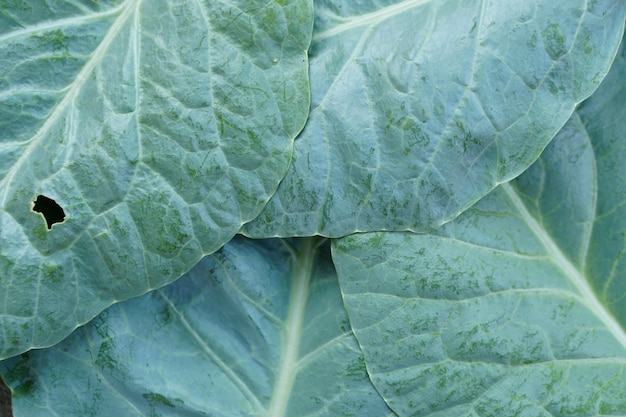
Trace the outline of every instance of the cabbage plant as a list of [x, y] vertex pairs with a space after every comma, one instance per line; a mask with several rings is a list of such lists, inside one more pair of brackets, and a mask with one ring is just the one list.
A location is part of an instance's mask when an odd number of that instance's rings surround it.
[[14, 416], [455, 416], [626, 416], [626, 174], [626, 51], [622, 47], [626, 0], [489, 1], [463, 0], [222, 0], [29, 0], [0, 3], [0, 374], [11, 390]]

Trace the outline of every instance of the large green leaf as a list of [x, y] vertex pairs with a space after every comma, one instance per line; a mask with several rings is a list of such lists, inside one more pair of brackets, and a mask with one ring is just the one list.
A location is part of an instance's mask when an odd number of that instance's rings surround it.
[[14, 416], [157, 416], [317, 416], [393, 416], [369, 381], [361, 352], [351, 331], [330, 257], [329, 244], [317, 248], [323, 240], [313, 238], [288, 242], [279, 240], [251, 241], [238, 237], [215, 254], [204, 259], [187, 275], [171, 285], [112, 307], [53, 348], [29, 352], [1, 363], [0, 371], [13, 391]]
[[375, 386], [400, 416], [621, 416], [626, 415], [626, 269], [623, 255], [626, 251], [626, 104], [626, 54], [623, 50], [613, 69], [599, 90], [578, 110], [530, 170], [511, 183], [502, 185], [450, 224], [430, 235], [380, 233], [346, 237], [335, 244], [334, 258], [350, 319]]
[[[204, 254], [211, 253], [231, 239], [243, 223], [255, 217], [272, 194], [288, 168], [294, 137], [303, 126], [308, 109], [308, 79], [306, 54], [312, 28], [312, 5], [306, 0], [260, 2], [249, 0], [212, 1], [157, 0], [41, 1], [0, 3], [0, 232], [0, 358], [13, 355], [33, 347], [51, 346], [114, 302], [160, 287], [186, 273]], [[30, 209], [39, 194], [54, 200], [65, 211], [65, 221], [48, 228], [41, 214]]]
[[358, 231], [397, 230], [428, 231], [453, 218], [499, 184], [518, 175], [532, 163], [573, 112], [575, 105], [592, 93], [607, 72], [618, 47], [624, 23], [625, 1], [546, 0], [532, 1], [441, 0], [385, 1], [320, 0], [316, 2], [316, 24], [310, 53], [312, 108], [307, 125], [296, 141], [293, 162], [285, 179], [258, 219], [243, 228], [247, 235], [257, 237], [321, 235], [339, 237]]

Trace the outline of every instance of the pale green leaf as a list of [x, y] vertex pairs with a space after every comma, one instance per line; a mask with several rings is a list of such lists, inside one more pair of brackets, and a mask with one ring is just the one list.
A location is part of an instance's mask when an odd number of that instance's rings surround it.
[[342, 238], [334, 247], [334, 258], [353, 329], [363, 350], [373, 383], [399, 416], [626, 416], [626, 281], [624, 257], [626, 250], [626, 105], [626, 53], [623, 49], [606, 81], [588, 101], [584, 102], [535, 164], [519, 178], [498, 188], [465, 213], [433, 234], [379, 233]]
[[[38, 1], [0, 3], [0, 242], [0, 358], [33, 348], [52, 345], [113, 303], [165, 285], [189, 270], [202, 256], [218, 249], [261, 210], [286, 172], [291, 156], [294, 138], [305, 122], [309, 100], [306, 52], [312, 26], [312, 5], [306, 0], [259, 3], [251, 0], [213, 1], [156, 0]], [[30, 209], [39, 194], [54, 200], [65, 212], [65, 221], [48, 227], [42, 215]]]
[[0, 363], [0, 371], [12, 390], [15, 417], [58, 416], [206, 416], [311, 417], [364, 416], [389, 417], [393, 415], [370, 383], [361, 352], [351, 331], [330, 257], [329, 245], [318, 239], [252, 241], [237, 237], [218, 252], [204, 259], [185, 276], [173, 284], [137, 298], [113, 306], [53, 348], [29, 352]]
[[592, 93], [607, 72], [620, 42], [624, 21], [625, 1], [546, 0], [509, 2], [484, 0], [425, 0], [383, 1], [321, 0], [316, 2], [316, 24], [310, 53], [312, 108], [306, 127], [296, 141], [294, 159], [285, 179], [258, 219], [244, 227], [244, 234], [257, 237], [323, 235], [337, 238], [358, 231], [399, 230], [426, 231], [454, 218], [500, 183], [517, 176], [532, 163], [573, 112], [575, 105]]

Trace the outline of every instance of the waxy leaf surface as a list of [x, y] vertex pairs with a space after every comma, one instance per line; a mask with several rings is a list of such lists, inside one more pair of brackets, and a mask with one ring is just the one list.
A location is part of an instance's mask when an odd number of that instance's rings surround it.
[[500, 186], [469, 210], [433, 234], [377, 233], [343, 238], [336, 242], [333, 254], [349, 316], [375, 386], [399, 416], [585, 416], [626, 415], [626, 265], [624, 261], [626, 228], [626, 107], [626, 54], [622, 51], [608, 77], [593, 96], [584, 102], [535, 164], [518, 179]]
[[13, 402], [15, 416], [141, 416], [156, 415], [179, 416], [257, 416], [262, 417], [295, 416], [307, 417], [365, 416], [389, 417], [394, 416], [369, 381], [361, 352], [351, 331], [330, 257], [330, 247], [320, 239], [251, 241], [238, 236], [220, 251], [204, 259], [177, 282], [136, 299], [116, 304], [53, 348], [32, 351], [0, 363], [0, 371], [14, 391]]
[[573, 113], [575, 105], [591, 94], [605, 76], [617, 50], [624, 24], [624, 1], [547, 0], [507, 2], [487, 0], [316, 1], [316, 19], [310, 55], [312, 109], [306, 127], [295, 142], [294, 159], [284, 180], [258, 219], [244, 227], [245, 234], [255, 237], [324, 235], [337, 238], [358, 231], [401, 230], [427, 231], [449, 221], [501, 183], [518, 175], [530, 165]]
[[[51, 2], [39, 1], [0, 3], [0, 285], [0, 357], [10, 356], [34, 347], [51, 346], [111, 304], [167, 284], [189, 270], [205, 254], [212, 253], [230, 240], [243, 223], [255, 217], [275, 190], [290, 161], [294, 138], [304, 124], [309, 105], [307, 54], [313, 20], [311, 4], [305, 0], [258, 3], [250, 0], [214, 1], [118, 0]], [[41, 213], [30, 210], [39, 194], [54, 201], [65, 213], [64, 221], [48, 226]]]

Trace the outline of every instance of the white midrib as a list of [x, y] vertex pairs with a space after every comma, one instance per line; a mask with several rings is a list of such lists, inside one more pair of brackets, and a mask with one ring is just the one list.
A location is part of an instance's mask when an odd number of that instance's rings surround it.
[[626, 334], [620, 325], [616, 320], [606, 309], [599, 300], [593, 291], [584, 275], [578, 270], [572, 264], [559, 248], [558, 246], [546, 231], [539, 225], [534, 217], [530, 214], [514, 189], [508, 184], [502, 184], [501, 186], [520, 213], [523, 219], [533, 232], [541, 241], [547, 250], [550, 257], [564, 272], [571, 280], [588, 306], [603, 323], [620, 344], [626, 349]]
[[357, 27], [370, 25], [400, 14], [415, 7], [433, 1], [431, 0], [406, 0], [387, 7], [382, 8], [377, 11], [353, 17], [351, 17], [343, 23], [337, 25], [323, 32], [318, 33], [313, 35], [313, 41], [318, 41], [335, 35], [344, 31], [352, 29]]
[[283, 342], [277, 380], [268, 410], [268, 417], [284, 417], [291, 393], [296, 373], [298, 361], [299, 345], [302, 334], [302, 328], [315, 255], [315, 238], [305, 238], [299, 248], [297, 262], [294, 268], [293, 280], [289, 300], [289, 307], [284, 329]]
[[8, 195], [9, 185], [12, 181], [14, 176], [21, 171], [22, 166], [31, 153], [37, 146], [41, 140], [72, 102], [78, 94], [86, 81], [106, 52], [109, 46], [137, 5], [142, 0], [127, 0], [126, 5], [105, 36], [78, 74], [75, 80], [69, 87], [67, 92], [61, 101], [57, 105], [41, 127], [31, 139], [27, 147], [22, 153], [7, 176], [0, 183], [5, 192], [1, 199], [0, 206], [4, 206]]

